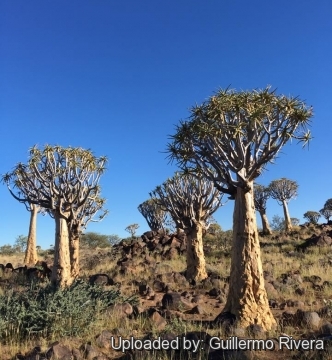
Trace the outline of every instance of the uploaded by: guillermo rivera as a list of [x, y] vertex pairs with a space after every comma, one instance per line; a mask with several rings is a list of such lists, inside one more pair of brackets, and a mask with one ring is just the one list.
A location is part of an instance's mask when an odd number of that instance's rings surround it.
[[[208, 343], [210, 349], [215, 350], [267, 350], [271, 351], [276, 350], [324, 350], [324, 341], [320, 339], [304, 339], [296, 340], [289, 336], [281, 336], [275, 340], [269, 339], [240, 339], [236, 336], [231, 336], [225, 339], [222, 339], [218, 337], [211, 337]], [[158, 337], [154, 339], [136, 339], [132, 336], [128, 339], [124, 339], [120, 336], [116, 338], [114, 337], [110, 338], [111, 344], [111, 348], [124, 352], [127, 350], [184, 350], [194, 352], [196, 352], [202, 349], [205, 342], [204, 340], [200, 340], [188, 339], [184, 336], [175, 338], [171, 340], [165, 339]]]

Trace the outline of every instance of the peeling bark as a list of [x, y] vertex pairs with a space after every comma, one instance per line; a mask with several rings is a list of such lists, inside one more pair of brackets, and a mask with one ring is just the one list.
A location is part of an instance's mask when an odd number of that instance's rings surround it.
[[30, 210], [31, 208], [30, 215], [29, 233], [28, 235], [27, 244], [24, 261], [24, 264], [28, 265], [32, 265], [34, 266], [38, 260], [38, 258], [36, 246], [36, 233], [37, 215], [39, 210], [39, 206], [38, 205], [30, 204]]
[[223, 313], [218, 316], [216, 320], [225, 312], [229, 312], [235, 316], [237, 322], [240, 327], [246, 327], [255, 324], [262, 326], [265, 330], [269, 330], [276, 326], [276, 322], [269, 307], [267, 295], [264, 282], [256, 220], [253, 193], [253, 185], [252, 182], [248, 184], [249, 188], [247, 192], [238, 186], [236, 194], [233, 218], [234, 223], [233, 232], [233, 239], [231, 261], [231, 268], [229, 290], [227, 301]]
[[265, 210], [260, 210], [262, 211], [259, 211], [261, 218], [262, 226], [263, 230], [263, 234], [266, 235], [271, 235], [272, 233]]
[[54, 263], [52, 271], [51, 281], [56, 284], [57, 284], [62, 288], [71, 285], [74, 279], [71, 275], [70, 255], [69, 242], [69, 234], [68, 229], [67, 222], [64, 216], [60, 215], [56, 210], [54, 213], [56, 233], [55, 236], [55, 246]]
[[287, 203], [288, 202], [284, 201], [282, 203], [284, 214], [285, 227], [285, 231], [288, 232], [292, 230], [292, 226], [288, 209]]
[[187, 249], [186, 256], [187, 265], [186, 276], [187, 280], [192, 281], [190, 280], [198, 281], [202, 280], [208, 277], [206, 270], [206, 265], [204, 253], [203, 248], [202, 231], [202, 227], [200, 224], [196, 224], [195, 226], [188, 230], [186, 232]]

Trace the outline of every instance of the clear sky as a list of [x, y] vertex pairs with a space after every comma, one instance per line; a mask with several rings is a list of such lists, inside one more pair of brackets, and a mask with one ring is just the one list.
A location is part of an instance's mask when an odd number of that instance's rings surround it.
[[[90, 0], [51, 1], [47, 0], [9, 0], [0, 2], [0, 145], [1, 151], [0, 174], [10, 171], [16, 163], [27, 161], [28, 149], [35, 144], [44, 145], [78, 146], [92, 149], [96, 156], [106, 155], [109, 159], [108, 169], [101, 179], [102, 195], [107, 198], [107, 207], [111, 213], [101, 223], [89, 225], [88, 230], [125, 237], [129, 235], [124, 229], [128, 224], [139, 223], [138, 235], [149, 229], [137, 208], [139, 204], [149, 198], [149, 192], [173, 174], [177, 167], [168, 164], [163, 152], [178, 120], [187, 118], [191, 106], [205, 100], [219, 88], [231, 87], [240, 90], [263, 88], [269, 84], [280, 93], [299, 97], [314, 107], [311, 131], [314, 137], [308, 151], [295, 143], [284, 148], [275, 165], [270, 165], [257, 182], [266, 185], [272, 180], [285, 176], [299, 183], [299, 197], [289, 203], [290, 215], [304, 221], [303, 214], [308, 210], [320, 210], [327, 199], [332, 197], [331, 136], [332, 60], [332, 4], [330, 0], [311, 1], [307, 0], [253, 1], [141, 0]], [[0, 245], [14, 242], [18, 235], [28, 233], [29, 214], [23, 205], [13, 199], [4, 185], [0, 185]], [[44, 249], [54, 242], [54, 224], [52, 219], [40, 216], [38, 220], [38, 242]], [[229, 202], [216, 213], [215, 217], [224, 229], [232, 228], [233, 203]], [[269, 200], [267, 212], [270, 219], [275, 214], [282, 215], [282, 210], [275, 200]]]

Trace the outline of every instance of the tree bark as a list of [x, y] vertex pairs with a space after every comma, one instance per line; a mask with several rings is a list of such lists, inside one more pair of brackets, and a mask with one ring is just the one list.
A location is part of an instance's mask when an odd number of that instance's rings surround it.
[[272, 233], [265, 210], [260, 210], [262, 211], [259, 211], [261, 218], [262, 226], [263, 230], [263, 234], [266, 235], [271, 235]]
[[284, 201], [282, 202], [284, 214], [285, 227], [285, 231], [287, 232], [292, 230], [292, 226], [289, 214], [287, 203], [288, 202]]
[[187, 248], [186, 257], [187, 265], [186, 276], [187, 280], [192, 281], [199, 281], [204, 279], [208, 277], [206, 270], [206, 265], [203, 248], [202, 231], [202, 225], [198, 224], [192, 227], [192, 228], [187, 230], [186, 233]]
[[65, 218], [56, 211], [54, 213], [56, 233], [55, 236], [55, 246], [54, 263], [52, 271], [51, 281], [62, 288], [70, 286], [74, 279], [71, 275], [70, 257], [69, 242], [69, 236], [67, 222]]
[[231, 313], [236, 319], [238, 326], [245, 328], [253, 324], [261, 325], [265, 330], [270, 330], [276, 326], [276, 322], [269, 307], [263, 274], [256, 220], [253, 193], [253, 182], [248, 184], [250, 190], [246, 191], [238, 186], [236, 193], [233, 220], [233, 239], [231, 259], [231, 268], [229, 290], [227, 301], [224, 310], [214, 321], [218, 321], [222, 317], [223, 313]]
[[69, 234], [69, 238], [70, 244], [69, 242], [70, 250], [70, 255], [71, 273], [71, 277], [76, 279], [79, 275], [80, 268], [79, 267], [79, 233], [78, 233], [75, 228], [72, 232], [71, 230]]
[[27, 245], [25, 255], [24, 264], [29, 265], [35, 265], [38, 260], [38, 258], [36, 246], [36, 234], [37, 216], [39, 208], [39, 206], [34, 204], [30, 204], [30, 210], [31, 208], [30, 214], [29, 235], [28, 233]]

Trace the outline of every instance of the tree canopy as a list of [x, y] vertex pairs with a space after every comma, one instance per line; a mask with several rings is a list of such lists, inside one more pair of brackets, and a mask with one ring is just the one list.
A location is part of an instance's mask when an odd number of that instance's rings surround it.
[[331, 216], [332, 218], [332, 209], [324, 208], [319, 211], [322, 216], [323, 216], [328, 222]]
[[112, 245], [111, 241], [112, 237], [108, 235], [101, 234], [94, 232], [87, 232], [83, 234], [82, 235], [80, 239], [82, 247], [83, 246], [85, 246], [92, 249], [99, 247], [100, 248], [104, 248], [109, 247]]
[[[266, 164], [272, 161], [286, 142], [293, 138], [306, 143], [311, 139], [311, 132], [306, 128], [313, 113], [312, 108], [308, 108], [305, 103], [296, 97], [287, 97], [283, 95], [278, 95], [268, 87], [262, 90], [236, 92], [230, 89], [220, 90], [208, 100], [190, 109], [191, 114], [188, 121], [180, 121], [180, 125], [176, 126], [176, 134], [169, 137], [173, 141], [168, 144], [169, 159], [176, 161], [181, 168], [204, 172], [205, 176], [215, 183], [216, 187], [223, 192], [234, 195], [236, 187], [247, 188], [246, 182], [254, 180], [262, 171]], [[212, 174], [211, 167], [215, 170], [216, 174]]]
[[151, 198], [142, 203], [137, 207], [139, 211], [146, 220], [151, 230], [156, 231], [163, 229], [165, 226], [166, 219], [167, 215], [167, 212], [162, 209], [154, 198]]
[[200, 223], [204, 228], [208, 228], [208, 221], [212, 214], [220, 207], [223, 194], [219, 190], [214, 188], [213, 183], [203, 177], [186, 173], [176, 173], [173, 177], [167, 180], [160, 186], [159, 186], [150, 194], [164, 211], [170, 213], [177, 227], [183, 230], [191, 229], [194, 224]]
[[269, 188], [270, 196], [274, 199], [281, 205], [285, 202], [287, 203], [292, 199], [296, 198], [296, 197], [298, 193], [298, 186], [297, 182], [286, 178], [282, 178], [280, 179], [274, 180], [270, 183]]
[[319, 212], [315, 211], [308, 211], [302, 216], [306, 219], [311, 223], [313, 224], [317, 224], [319, 219], [321, 216], [321, 214]]

